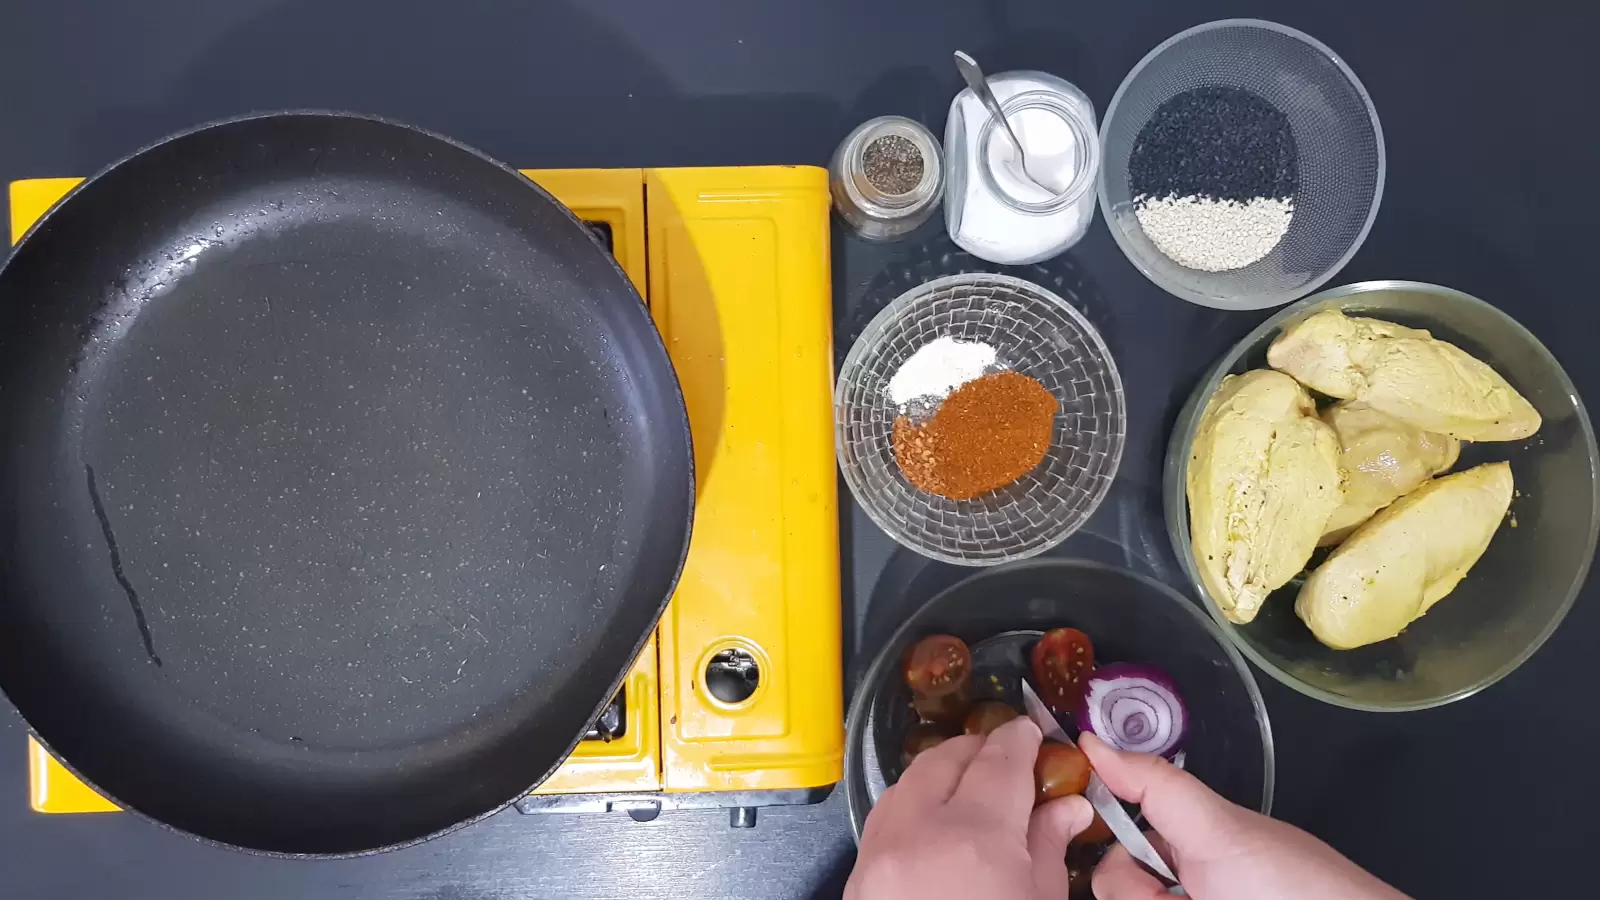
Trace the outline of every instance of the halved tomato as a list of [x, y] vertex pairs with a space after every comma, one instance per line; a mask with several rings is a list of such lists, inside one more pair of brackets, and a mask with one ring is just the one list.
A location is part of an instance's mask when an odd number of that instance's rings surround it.
[[1031, 668], [1042, 698], [1052, 711], [1061, 714], [1072, 713], [1081, 701], [1085, 687], [1085, 680], [1094, 669], [1094, 653], [1091, 641], [1084, 632], [1069, 628], [1058, 628], [1045, 633], [1032, 649]]
[[955, 692], [970, 681], [972, 669], [970, 651], [961, 639], [948, 635], [933, 635], [922, 639], [912, 646], [903, 659], [903, 673], [908, 687], [915, 693], [936, 697]]

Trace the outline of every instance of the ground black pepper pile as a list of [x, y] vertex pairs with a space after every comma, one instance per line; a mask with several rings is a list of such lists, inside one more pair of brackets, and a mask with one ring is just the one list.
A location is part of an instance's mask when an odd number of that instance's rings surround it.
[[1241, 88], [1214, 86], [1193, 89], [1176, 95], [1161, 105], [1138, 135], [1129, 162], [1130, 191], [1135, 198], [1198, 197], [1243, 203], [1256, 198], [1292, 198], [1299, 184], [1294, 134], [1284, 113], [1260, 96]]
[[864, 176], [876, 188], [888, 195], [898, 195], [910, 192], [921, 182], [925, 164], [920, 150], [911, 140], [899, 135], [889, 134], [874, 139], [864, 148], [862, 163]]

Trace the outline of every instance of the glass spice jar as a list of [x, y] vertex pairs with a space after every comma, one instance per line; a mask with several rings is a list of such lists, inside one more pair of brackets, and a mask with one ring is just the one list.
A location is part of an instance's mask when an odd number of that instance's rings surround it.
[[829, 165], [830, 191], [836, 213], [854, 233], [868, 240], [890, 240], [904, 236], [926, 221], [937, 207], [943, 194], [945, 176], [941, 147], [932, 133], [918, 122], [901, 116], [883, 116], [866, 121], [851, 132], [838, 146]]

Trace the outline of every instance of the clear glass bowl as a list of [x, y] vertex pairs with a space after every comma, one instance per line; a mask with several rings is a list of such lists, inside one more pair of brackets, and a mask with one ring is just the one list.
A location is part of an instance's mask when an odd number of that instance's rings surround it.
[[[1098, 189], [1101, 211], [1118, 245], [1139, 270], [1164, 290], [1196, 304], [1231, 310], [1259, 309], [1281, 305], [1320, 287], [1346, 264], [1367, 236], [1383, 193], [1386, 165], [1382, 131], [1370, 97], [1351, 69], [1325, 45], [1294, 29], [1261, 20], [1233, 19], [1203, 24], [1177, 34], [1151, 51], [1125, 78], [1106, 111], [1101, 130], [1102, 153]], [[1282, 241], [1260, 261], [1236, 270], [1210, 273], [1184, 267], [1167, 258], [1147, 237], [1135, 217], [1128, 171], [1130, 156], [1140, 132], [1160, 105], [1177, 94], [1203, 86], [1239, 87], [1254, 92], [1280, 109], [1289, 119], [1297, 147], [1299, 182], [1292, 221]]]
[[975, 699], [993, 696], [1021, 705], [1010, 672], [1021, 675], [1035, 633], [1055, 627], [1076, 627], [1091, 636], [1098, 661], [1138, 662], [1158, 666], [1171, 675], [1185, 698], [1191, 721], [1184, 748], [1186, 769], [1233, 802], [1268, 814], [1274, 791], [1275, 762], [1270, 720], [1259, 689], [1243, 658], [1194, 604], [1167, 585], [1126, 570], [1086, 560], [1045, 559], [1007, 566], [968, 577], [929, 600], [877, 651], [855, 694], [848, 716], [845, 773], [846, 797], [857, 838], [873, 804], [899, 776], [901, 742], [915, 720], [901, 670], [901, 656], [913, 642], [931, 634], [955, 634], [974, 648], [975, 670], [982, 676], [998, 671], [1002, 680], [974, 679]]
[[[1077, 309], [1044, 288], [1011, 276], [964, 273], [937, 279], [909, 291], [887, 305], [868, 325], [843, 362], [835, 390], [836, 450], [848, 486], [871, 519], [902, 545], [932, 558], [960, 565], [989, 565], [1039, 554], [1063, 540], [1085, 522], [1104, 498], [1118, 467], [1125, 438], [1125, 409], [1120, 376], [1099, 334]], [[887, 396], [890, 377], [922, 346], [944, 336], [987, 343], [997, 350], [997, 370], [1011, 369], [1037, 379], [1060, 403], [1049, 450], [1037, 468], [1011, 485], [970, 500], [956, 501], [926, 493], [908, 483], [894, 457], [891, 433], [899, 410]]]
[[[1587, 576], [1600, 528], [1600, 495], [1596, 475], [1600, 460], [1591, 423], [1570, 379], [1538, 339], [1504, 313], [1477, 298], [1448, 288], [1408, 281], [1375, 281], [1337, 288], [1304, 300], [1276, 314], [1240, 342], [1207, 373], [1178, 417], [1166, 455], [1163, 493], [1168, 535], [1193, 587], [1229, 639], [1271, 676], [1304, 694], [1339, 706], [1370, 711], [1405, 711], [1439, 706], [1468, 696], [1507, 676], [1542, 645], [1566, 615]], [[1489, 363], [1529, 399], [1544, 419], [1540, 430], [1528, 441], [1463, 444], [1457, 471], [1494, 459], [1510, 461], [1518, 492], [1510, 508], [1515, 527], [1503, 526], [1468, 576], [1448, 597], [1394, 639], [1352, 650], [1330, 650], [1315, 639], [1294, 612], [1296, 581], [1271, 595], [1254, 621], [1244, 626], [1229, 623], [1203, 587], [1192, 552], [1185, 486], [1189, 451], [1204, 404], [1227, 375], [1265, 366], [1266, 347], [1288, 325], [1330, 308], [1425, 329]]]

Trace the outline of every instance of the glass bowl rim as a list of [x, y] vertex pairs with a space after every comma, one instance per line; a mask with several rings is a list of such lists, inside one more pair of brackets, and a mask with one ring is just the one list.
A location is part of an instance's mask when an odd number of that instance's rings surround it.
[[1433, 709], [1470, 697], [1504, 679], [1535, 654], [1563, 622], [1586, 582], [1600, 534], [1600, 478], [1591, 480], [1592, 510], [1587, 539], [1588, 550], [1566, 590], [1566, 596], [1532, 641], [1504, 665], [1460, 688], [1431, 699], [1396, 703], [1366, 703], [1307, 683], [1267, 659], [1241, 633], [1240, 626], [1228, 621], [1201, 581], [1192, 555], [1186, 491], [1188, 449], [1199, 418], [1198, 398], [1209, 398], [1252, 348], [1311, 307], [1333, 301], [1346, 301], [1330, 308], [1349, 308], [1364, 294], [1395, 292], [1434, 294], [1486, 311], [1503, 327], [1524, 340], [1551, 369], [1576, 412], [1592, 472], [1600, 472], [1600, 454], [1591, 420], [1580, 395], [1564, 368], [1539, 339], [1508, 314], [1478, 297], [1442, 285], [1408, 280], [1373, 280], [1344, 285], [1307, 297], [1275, 313], [1238, 342], [1209, 368], [1185, 403], [1171, 431], [1163, 468], [1163, 504], [1169, 539], [1190, 586], [1230, 642], [1272, 678], [1303, 695], [1339, 707], [1365, 712], [1396, 713]]
[[[1195, 25], [1169, 37], [1147, 53], [1123, 78], [1106, 109], [1099, 132], [1100, 170], [1096, 179], [1098, 202], [1102, 217], [1124, 257], [1145, 277], [1166, 292], [1185, 301], [1208, 307], [1233, 311], [1265, 309], [1281, 306], [1319, 289], [1343, 269], [1363, 245], [1375, 221], [1385, 191], [1387, 163], [1385, 141], [1381, 122], [1369, 92], [1350, 66], [1328, 46], [1305, 32], [1267, 20], [1251, 18], [1228, 18]], [[1149, 266], [1118, 225], [1108, 194], [1108, 171], [1106, 145], [1111, 126], [1129, 86], [1160, 56], [1175, 45], [1196, 35], [1226, 28], [1250, 28], [1271, 31], [1301, 42], [1326, 57], [1347, 81], [1361, 100], [1373, 131], [1377, 166], [1371, 202], [1361, 227], [1339, 259], [1316, 277], [1288, 291], [1253, 295], [1244, 303], [1229, 303], [1225, 297], [1207, 295], [1172, 282]]]
[[[1085, 314], [1056, 293], [1036, 283], [1010, 275], [987, 272], [970, 272], [941, 276], [903, 292], [888, 303], [868, 322], [842, 361], [833, 391], [833, 405], [836, 460], [850, 493], [869, 519], [898, 544], [933, 560], [970, 568], [984, 568], [1031, 558], [1056, 547], [1087, 523], [1105, 500], [1118, 473], [1126, 444], [1127, 410], [1124, 384], [1114, 359], [1102, 335]], [[869, 498], [869, 489], [853, 472], [847, 461], [844, 408], [847, 383], [842, 374], [852, 369], [860, 369], [862, 360], [881, 340], [888, 323], [905, 314], [916, 302], [954, 285], [999, 285], [1018, 293], [1030, 295], [1033, 301], [1059, 309], [1085, 336], [1085, 341], [1103, 364], [1108, 382], [1114, 389], [1112, 415], [1123, 431], [1106, 453], [1106, 473], [1099, 489], [1075, 517], [1076, 523], [1064, 522], [1039, 542], [1018, 550], [1003, 550], [998, 556], [977, 558], [946, 553], [905, 533]]]
[[894, 648], [908, 646], [931, 610], [947, 602], [947, 597], [958, 590], [969, 589], [968, 582], [987, 577], [997, 577], [1015, 570], [1077, 568], [1112, 573], [1138, 581], [1183, 610], [1213, 640], [1241, 680], [1254, 710], [1263, 752], [1262, 793], [1257, 811], [1270, 816], [1275, 797], [1276, 751], [1269, 711], [1255, 675], [1231, 639], [1186, 596], [1167, 583], [1133, 570], [1088, 559], [1065, 557], [1052, 557], [1022, 561], [974, 573], [941, 590], [918, 606], [878, 649], [855, 685], [846, 720], [844, 786], [854, 839], [859, 843], [861, 826], [876, 801], [860, 792], [867, 790], [865, 779], [863, 751], [857, 746], [873, 737], [864, 733], [872, 706], [886, 675], [898, 665], [899, 655]]

